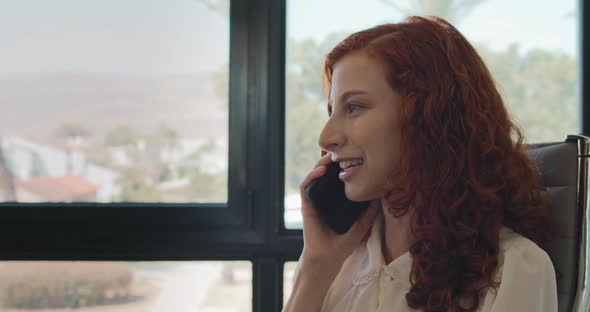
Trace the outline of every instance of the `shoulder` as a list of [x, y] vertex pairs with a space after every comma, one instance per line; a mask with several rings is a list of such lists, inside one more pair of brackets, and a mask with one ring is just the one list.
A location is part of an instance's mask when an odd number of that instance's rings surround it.
[[551, 269], [553, 272], [553, 265], [548, 254], [535, 243], [527, 238], [515, 232], [507, 227], [503, 227], [500, 231], [499, 260], [499, 266], [501, 266], [505, 269], [515, 267], [526, 269], [523, 273], [533, 271], [539, 271]]
[[500, 232], [500, 248], [498, 258], [498, 266], [494, 280], [499, 283], [499, 287], [490, 293], [486, 298], [485, 302], [488, 307], [485, 311], [557, 311], [557, 293], [554, 267], [547, 253], [532, 241], [504, 226]]

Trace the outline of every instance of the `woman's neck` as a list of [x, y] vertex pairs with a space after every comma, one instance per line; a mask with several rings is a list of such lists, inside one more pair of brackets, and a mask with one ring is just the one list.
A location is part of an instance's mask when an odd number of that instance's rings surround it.
[[382, 240], [381, 238], [382, 246], [381, 245], [385, 263], [388, 264], [408, 251], [411, 245], [410, 230], [410, 210], [402, 216], [398, 217], [393, 216], [388, 210], [387, 204], [385, 200], [382, 200], [382, 207], [384, 219], [382, 230]]

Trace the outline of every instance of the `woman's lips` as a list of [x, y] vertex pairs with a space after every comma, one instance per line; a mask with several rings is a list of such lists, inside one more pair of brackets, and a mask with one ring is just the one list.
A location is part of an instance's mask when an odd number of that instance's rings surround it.
[[350, 181], [360, 170], [364, 163], [362, 164], [344, 169], [343, 168], [339, 174], [339, 179], [345, 183]]

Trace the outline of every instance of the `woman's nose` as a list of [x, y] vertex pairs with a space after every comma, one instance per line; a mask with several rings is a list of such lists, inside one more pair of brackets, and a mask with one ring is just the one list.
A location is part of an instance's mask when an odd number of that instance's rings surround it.
[[329, 119], [326, 123], [320, 134], [318, 143], [321, 148], [329, 152], [332, 152], [339, 148], [343, 143], [345, 138], [343, 133], [336, 124], [333, 119]]

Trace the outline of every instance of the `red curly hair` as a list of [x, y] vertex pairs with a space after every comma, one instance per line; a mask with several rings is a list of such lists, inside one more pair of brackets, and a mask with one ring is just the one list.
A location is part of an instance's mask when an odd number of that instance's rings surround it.
[[412, 206], [411, 227], [414, 240], [409, 251], [413, 259], [411, 278], [412, 287], [405, 297], [409, 307], [427, 312], [442, 311], [475, 311], [479, 306], [481, 293], [489, 287], [499, 287], [492, 277], [498, 264], [499, 230], [504, 225], [542, 246], [549, 237], [548, 202], [547, 193], [540, 185], [540, 172], [528, 156], [521, 129], [511, 120], [490, 73], [472, 45], [453, 26], [443, 19], [434, 17], [428, 18], [412, 16], [401, 23], [380, 25], [351, 35], [337, 45], [326, 57], [324, 71], [326, 83], [329, 91], [334, 66], [344, 56], [353, 51], [364, 51], [384, 64], [388, 70], [388, 84], [401, 95], [401, 172], [387, 197], [393, 207], [391, 213], [397, 216], [404, 215]]

